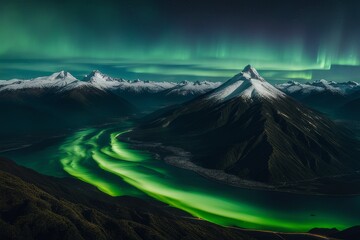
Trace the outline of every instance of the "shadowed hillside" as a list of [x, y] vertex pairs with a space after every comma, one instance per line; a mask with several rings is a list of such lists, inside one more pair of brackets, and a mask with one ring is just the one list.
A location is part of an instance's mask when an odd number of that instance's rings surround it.
[[[60, 179], [44, 176], [33, 171], [19, 166], [8, 160], [0, 159], [0, 190], [1, 194], [0, 205], [0, 239], [7, 239], [215, 239], [259, 240], [268, 239], [284, 239], [288, 240], [303, 239], [323, 239], [314, 235], [304, 234], [288, 234], [243, 230], [235, 228], [226, 228], [193, 218], [185, 213], [168, 207], [156, 202], [149, 202], [130, 197], [121, 197], [115, 198], [107, 196], [91, 186], [74, 179]], [[348, 230], [350, 236], [355, 235], [359, 232], [356, 228]], [[342, 232], [332, 231], [341, 237]]]

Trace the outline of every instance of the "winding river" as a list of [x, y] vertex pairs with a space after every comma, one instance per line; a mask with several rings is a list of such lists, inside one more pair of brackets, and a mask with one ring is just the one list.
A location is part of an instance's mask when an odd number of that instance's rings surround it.
[[151, 197], [177, 208], [184, 210], [195, 217], [207, 220], [221, 225], [260, 229], [283, 231], [307, 231], [312, 228], [317, 227], [342, 229], [360, 224], [360, 196], [350, 196], [338, 197], [305, 195], [258, 190], [244, 189], [223, 184], [203, 177], [193, 172], [169, 165], [145, 152], [131, 149], [127, 143], [121, 142], [115, 138], [132, 128], [130, 124], [124, 124], [120, 126], [101, 128], [91, 128], [80, 130], [65, 139], [51, 145], [41, 148], [10, 152], [3, 154], [20, 164], [31, 168], [41, 173], [58, 177], [64, 177], [70, 175], [95, 186], [100, 190], [112, 196], [128, 195], [146, 198]]

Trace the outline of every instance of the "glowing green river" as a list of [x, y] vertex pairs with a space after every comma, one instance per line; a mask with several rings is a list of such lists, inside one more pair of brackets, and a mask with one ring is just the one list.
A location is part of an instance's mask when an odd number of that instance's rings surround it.
[[154, 158], [150, 154], [131, 149], [128, 144], [118, 141], [116, 136], [130, 130], [125, 126], [102, 129], [93, 128], [78, 131], [65, 140], [40, 149], [25, 152], [17, 151], [6, 154], [20, 164], [34, 169], [42, 173], [59, 177], [70, 175], [95, 186], [102, 191], [112, 196], [130, 195], [140, 197], [151, 197], [187, 212], [197, 217], [222, 225], [261, 229], [288, 231], [307, 231], [312, 228], [317, 227], [345, 229], [344, 228], [360, 224], [360, 196], [335, 197], [303, 195], [237, 188], [206, 179], [195, 173], [174, 167]]

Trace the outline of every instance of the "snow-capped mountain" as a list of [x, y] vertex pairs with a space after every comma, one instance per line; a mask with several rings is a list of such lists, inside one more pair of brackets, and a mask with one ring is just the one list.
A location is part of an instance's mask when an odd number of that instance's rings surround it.
[[333, 118], [340, 119], [360, 120], [360, 84], [352, 81], [344, 82], [339, 83], [322, 79], [317, 81], [305, 83], [300, 83], [292, 81], [285, 83], [276, 85], [277, 88], [292, 97], [306, 105], [312, 108], [329, 115]]
[[8, 80], [0, 80], [0, 107], [4, 114], [0, 121], [0, 134], [21, 134], [32, 133], [46, 130], [47, 132], [101, 122], [105, 122], [111, 119], [130, 115], [136, 112], [149, 112], [170, 105], [186, 101], [220, 85], [220, 83], [202, 82], [175, 83], [171, 82], [157, 82], [136, 80], [132, 81], [108, 76], [98, 71], [93, 71], [82, 79], [77, 79], [68, 72], [60, 71], [44, 77], [40, 77], [27, 80], [16, 79]]
[[77, 79], [67, 72], [63, 71], [55, 73], [49, 76], [36, 78], [28, 80], [15, 79], [4, 81], [0, 81], [0, 91], [14, 90], [34, 88], [52, 88], [58, 91], [70, 90], [81, 87], [95, 87], [101, 90], [106, 90], [118, 92], [147, 93], [162, 93], [162, 95], [177, 95], [181, 96], [194, 95], [199, 95], [217, 87], [222, 83], [218, 82], [201, 81], [193, 82], [186, 81], [178, 83], [172, 82], [160, 82], [152, 81], [132, 80], [134, 81], [117, 78], [113, 78], [100, 72], [101, 71], [95, 70], [80, 80]]
[[286, 83], [274, 85], [279, 89], [287, 94], [291, 95], [302, 94], [314, 94], [322, 92], [330, 92], [345, 95], [353, 93], [355, 91], [360, 90], [360, 84], [352, 81], [338, 83], [333, 81], [329, 81], [323, 79], [315, 81], [305, 83], [301, 83], [294, 81], [290, 81]]
[[58, 89], [69, 85], [79, 81], [68, 72], [62, 71], [59, 72], [53, 73], [52, 75], [44, 77], [40, 77], [28, 80], [24, 80], [14, 79], [6, 81], [0, 81], [0, 91], [25, 89], [34, 88], [56, 88]]
[[51, 94], [64, 94], [68, 92], [90, 89], [107, 93], [115, 94], [133, 104], [141, 111], [152, 111], [162, 107], [174, 104], [182, 103], [207, 92], [222, 84], [218, 82], [199, 81], [195, 82], [184, 81], [179, 83], [173, 82], [164, 82], [133, 80], [127, 80], [120, 78], [113, 78], [95, 70], [80, 80], [73, 77], [70, 73], [63, 71], [55, 73], [49, 76], [36, 78], [28, 80], [23, 80], [15, 79], [4, 81], [0, 81], [0, 94], [7, 94], [14, 91], [19, 92], [34, 90], [38, 94], [39, 92]]
[[218, 82], [210, 82], [206, 81], [200, 82], [199, 81], [195, 82], [184, 81], [179, 83], [171, 82], [144, 81], [138, 79], [136, 80], [128, 80], [116, 78], [112, 78], [97, 71], [93, 71], [90, 75], [86, 76], [83, 80], [89, 82], [95, 86], [99, 88], [119, 92], [129, 92], [141, 94], [147, 93], [154, 94], [161, 93], [164, 95], [178, 95], [182, 96], [189, 95], [198, 95], [202, 94], [206, 91], [210, 90], [217, 87], [222, 83]]
[[249, 65], [244, 68], [242, 72], [236, 75], [218, 88], [209, 94], [206, 98], [218, 101], [225, 101], [229, 100], [233, 98], [240, 97], [247, 100], [253, 100], [256, 98], [263, 98], [261, 97], [270, 98], [279, 98], [284, 96], [284, 93], [280, 91], [270, 84], [263, 79], [258, 73], [256, 69]]
[[128, 116], [135, 112], [135, 107], [120, 96], [112, 92], [100, 88], [89, 82], [81, 81], [77, 79], [67, 72], [61, 71], [46, 77], [41, 77], [28, 80], [20, 80], [16, 79], [7, 81], [0, 81], [0, 105], [3, 115], [0, 119], [0, 135], [9, 136], [31, 134], [36, 134], [44, 132], [49, 133], [56, 133], [65, 129], [103, 122], [109, 121], [109, 119]]
[[247, 65], [244, 70], [217, 88], [177, 107], [166, 111], [160, 111], [151, 119], [147, 119], [143, 125], [128, 134], [128, 137], [142, 141], [152, 141], [161, 142], [165, 145], [180, 147], [192, 153], [192, 161], [204, 168], [221, 170], [241, 178], [270, 183], [288, 182], [297, 181], [335, 174], [351, 172], [353, 167], [360, 168], [360, 161], [355, 161], [359, 153], [350, 136], [327, 118], [307, 108], [268, 83], [257, 73], [256, 69]]
[[221, 82], [198, 81], [195, 82], [185, 81], [183, 81], [168, 89], [164, 92], [166, 96], [194, 96], [201, 95], [215, 88], [216, 88], [222, 84]]

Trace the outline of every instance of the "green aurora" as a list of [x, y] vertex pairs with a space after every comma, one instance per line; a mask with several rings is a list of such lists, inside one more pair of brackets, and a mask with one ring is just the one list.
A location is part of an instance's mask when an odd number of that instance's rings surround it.
[[[243, 65], [251, 64], [261, 71], [267, 79], [280, 81], [292, 79], [305, 81], [323, 78], [336, 81], [359, 80], [358, 75], [360, 67], [360, 33], [357, 26], [359, 5], [352, 1], [311, 1], [289, 2], [282, 0], [273, 1], [270, 5], [264, 1], [243, 2], [239, 1], [226, 1], [221, 4], [204, 1], [189, 4], [185, 1], [167, 1], [157, 0], [151, 1], [139, 0], [107, 1], [90, 0], [85, 4], [81, 1], [64, 0], [60, 3], [42, 0], [27, 1], [21, 0], [6, 0], [1, 2], [0, 13], [0, 79], [35, 77], [64, 69], [78, 76], [83, 76], [95, 68], [113, 76], [133, 79], [139, 78], [149, 80], [171, 80], [175, 81], [196, 79], [223, 80], [237, 73]], [[339, 74], [338, 67], [347, 74]]]
[[[150, 155], [130, 148], [128, 144], [118, 141], [116, 137], [129, 129], [130, 125], [124, 127], [101, 129], [92, 128], [78, 131], [63, 141], [34, 153], [24, 155], [20, 153], [10, 156], [19, 163], [43, 173], [55, 176], [65, 176], [69, 174], [79, 179], [95, 186], [100, 190], [112, 196], [128, 195], [147, 198], [151, 197], [177, 208], [184, 210], [195, 217], [207, 220], [225, 226], [236, 226], [250, 228], [286, 231], [307, 231], [312, 228], [317, 227], [343, 229], [358, 224], [359, 197], [351, 196], [334, 198], [323, 196], [309, 196], [285, 193], [244, 189], [228, 186], [202, 177], [192, 172], [174, 167], [154, 158]], [[62, 168], [65, 172], [58, 169]]]

